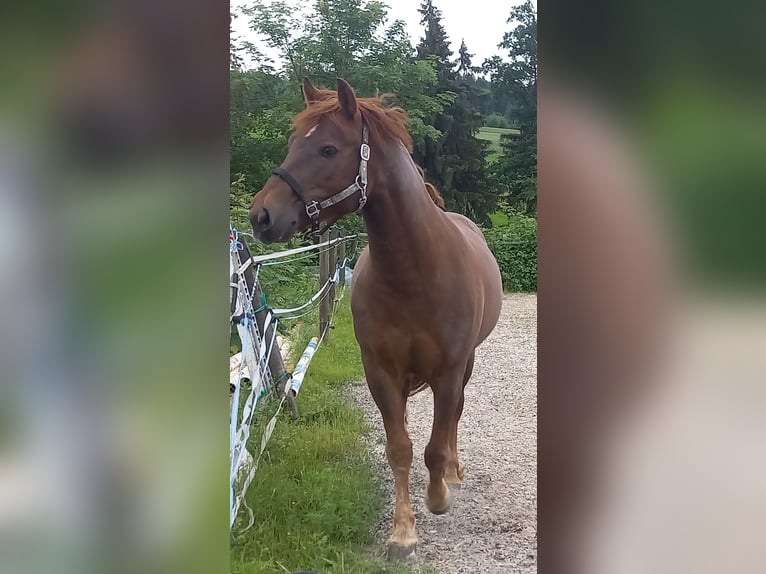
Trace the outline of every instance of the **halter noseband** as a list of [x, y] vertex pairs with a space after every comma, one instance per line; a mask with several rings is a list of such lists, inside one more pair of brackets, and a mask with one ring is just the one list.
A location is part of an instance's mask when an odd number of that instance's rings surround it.
[[356, 211], [360, 211], [365, 205], [367, 201], [367, 165], [370, 158], [370, 148], [368, 142], [368, 127], [363, 120], [362, 143], [360, 149], [360, 161], [358, 174], [353, 183], [342, 191], [337, 193], [322, 201], [307, 201], [302, 187], [294, 177], [285, 169], [281, 167], [274, 169], [272, 173], [282, 179], [305, 205], [306, 212], [312, 223], [312, 233], [319, 233], [320, 214], [321, 210], [336, 204], [351, 196], [358, 191], [360, 192], [359, 206]]

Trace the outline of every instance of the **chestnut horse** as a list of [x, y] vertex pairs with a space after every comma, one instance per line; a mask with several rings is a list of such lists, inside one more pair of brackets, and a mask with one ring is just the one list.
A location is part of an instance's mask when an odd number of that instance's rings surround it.
[[406, 401], [412, 393], [429, 385], [434, 394], [434, 417], [431, 437], [424, 454], [430, 476], [425, 502], [431, 513], [446, 513], [452, 500], [449, 485], [460, 486], [464, 472], [458, 460], [457, 431], [463, 408], [464, 388], [472, 373], [475, 348], [492, 332], [501, 311], [502, 287], [499, 268], [478, 227], [464, 216], [440, 210], [430, 192], [410, 154], [412, 143], [406, 128], [407, 115], [399, 108], [384, 108], [380, 98], [356, 98], [350, 85], [339, 79], [336, 91], [320, 90], [304, 79], [305, 110], [295, 116], [286, 159], [253, 200], [249, 215], [256, 236], [265, 243], [285, 241], [299, 230], [331, 224], [343, 216], [360, 209], [368, 232], [368, 243], [356, 265], [350, 294], [355, 333], [359, 344], [368, 387], [382, 415], [387, 438], [386, 452], [395, 480], [395, 508], [388, 557], [403, 557], [414, 551], [418, 541], [409, 493], [409, 476], [412, 460], [412, 446], [406, 427]]

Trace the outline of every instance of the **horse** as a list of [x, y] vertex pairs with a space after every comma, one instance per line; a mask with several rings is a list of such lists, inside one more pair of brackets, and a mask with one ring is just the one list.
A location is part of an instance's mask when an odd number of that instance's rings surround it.
[[429, 195], [433, 201], [438, 207], [444, 211], [446, 211], [446, 205], [444, 200], [442, 196], [438, 190], [434, 185], [427, 181], [425, 181], [425, 172], [421, 166], [415, 165], [420, 175], [424, 182], [425, 187]]
[[500, 314], [503, 293], [500, 270], [479, 228], [465, 216], [441, 210], [429, 189], [411, 156], [412, 141], [406, 127], [407, 115], [400, 107], [385, 107], [383, 98], [357, 98], [348, 82], [338, 78], [336, 90], [318, 89], [304, 78], [303, 90], [306, 107], [294, 117], [287, 156], [254, 198], [248, 215], [256, 238], [266, 243], [286, 241], [297, 232], [330, 225], [348, 213], [361, 211], [369, 241], [360, 256], [353, 277], [350, 296], [354, 328], [369, 390], [382, 416], [387, 439], [386, 453], [395, 481], [395, 503], [392, 532], [388, 542], [388, 559], [405, 558], [415, 551], [418, 541], [409, 492], [409, 477], [413, 454], [406, 424], [406, 402], [410, 395], [428, 386], [433, 390], [434, 412], [432, 431], [424, 456], [429, 473], [425, 505], [434, 514], [446, 513], [454, 499], [449, 487], [460, 487], [465, 474], [458, 458], [457, 433], [464, 402], [464, 388], [472, 374], [476, 347], [493, 331]]

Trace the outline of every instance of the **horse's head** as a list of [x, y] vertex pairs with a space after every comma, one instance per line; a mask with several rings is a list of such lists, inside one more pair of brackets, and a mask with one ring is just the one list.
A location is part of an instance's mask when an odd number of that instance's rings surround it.
[[363, 144], [364, 129], [360, 109], [352, 89], [344, 80], [338, 79], [337, 92], [317, 89], [305, 78], [303, 87], [307, 108], [295, 118], [295, 132], [290, 136], [288, 156], [255, 196], [249, 212], [249, 216], [255, 235], [265, 243], [288, 241], [296, 232], [321, 224], [328, 225], [363, 206], [366, 198], [367, 163], [363, 156], [369, 157], [369, 147]]

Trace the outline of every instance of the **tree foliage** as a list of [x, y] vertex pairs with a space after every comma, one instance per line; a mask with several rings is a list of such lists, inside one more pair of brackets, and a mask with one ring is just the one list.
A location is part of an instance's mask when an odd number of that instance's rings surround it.
[[528, 1], [512, 9], [508, 22], [514, 26], [504, 37], [499, 47], [508, 51], [507, 61], [495, 56], [485, 62], [484, 69], [489, 73], [497, 91], [504, 93], [509, 97], [512, 108], [509, 114], [515, 127], [519, 128], [519, 133], [504, 135], [502, 143], [503, 155], [493, 167], [492, 174], [507, 204], [533, 214], [537, 207], [537, 16], [531, 3]]
[[464, 39], [462, 38], [459, 52], [457, 72], [459, 77], [463, 77], [471, 76], [474, 71], [476, 71], [476, 68], [472, 67], [472, 62], [473, 54], [469, 53]]
[[440, 132], [441, 136], [416, 142], [413, 156], [423, 166], [428, 180], [434, 183], [443, 195], [448, 208], [465, 214], [477, 221], [487, 222], [489, 213], [496, 208], [496, 195], [490, 187], [486, 162], [488, 143], [475, 137], [484, 120], [473, 103], [475, 97], [472, 84], [461, 80], [471, 76], [469, 52], [463, 41], [458, 62], [453, 62], [448, 38], [441, 21], [441, 13], [431, 0], [424, 0], [419, 9], [421, 21], [425, 28], [423, 37], [417, 47], [417, 59], [432, 62], [436, 69], [437, 81], [429, 93], [445, 102], [444, 108], [429, 118], [430, 123]]

